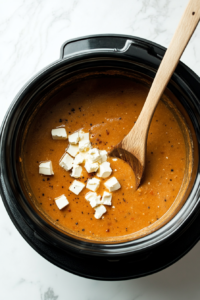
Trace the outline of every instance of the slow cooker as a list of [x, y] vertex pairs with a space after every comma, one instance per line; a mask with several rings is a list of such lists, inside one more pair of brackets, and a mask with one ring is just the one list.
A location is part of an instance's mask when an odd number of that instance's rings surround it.
[[183, 63], [179, 63], [166, 89], [177, 99], [176, 104], [185, 119], [191, 133], [193, 144], [193, 170], [189, 186], [186, 195], [187, 199], [184, 205], [172, 219], [162, 227], [148, 235], [135, 240], [121, 243], [96, 243], [66, 235], [59, 231], [46, 221], [32, 208], [23, 190], [18, 174], [19, 162], [18, 158], [22, 135], [25, 125], [35, 109], [45, 101], [67, 81], [80, 80], [86, 76], [96, 76], [109, 74], [109, 76], [124, 76], [134, 74], [138, 79], [147, 78], [152, 82], [166, 49], [154, 43], [137, 37], [111, 34], [112, 35], [96, 35], [79, 38], [67, 41], [61, 48], [60, 59], [43, 70], [26, 84], [18, 94], [10, 106], [2, 123], [0, 135], [0, 190], [3, 202], [12, 221], [25, 240], [40, 254], [52, 263], [65, 270], [84, 277], [103, 280], [122, 280], [136, 278], [154, 273], [163, 269], [177, 261], [189, 251], [198, 241], [200, 237], [200, 201], [199, 174], [200, 170], [199, 157], [200, 133], [200, 115], [199, 111], [200, 97], [200, 78]]

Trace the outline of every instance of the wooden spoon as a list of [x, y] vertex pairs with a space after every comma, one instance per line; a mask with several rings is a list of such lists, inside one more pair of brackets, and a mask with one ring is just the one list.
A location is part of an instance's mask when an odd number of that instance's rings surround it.
[[200, 0], [190, 0], [183, 15], [176, 31], [160, 65], [142, 110], [135, 125], [124, 139], [117, 145], [114, 148], [109, 155], [113, 157], [118, 157], [128, 163], [134, 171], [136, 178], [136, 188], [139, 187], [145, 168], [145, 161], [148, 132], [153, 115], [158, 102], [166, 87], [178, 63], [180, 58], [192, 35], [200, 19]]

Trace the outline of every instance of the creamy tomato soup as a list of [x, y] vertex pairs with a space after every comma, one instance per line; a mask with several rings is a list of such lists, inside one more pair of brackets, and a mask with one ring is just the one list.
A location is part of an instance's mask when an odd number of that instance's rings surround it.
[[[40, 211], [55, 225], [67, 232], [90, 239], [94, 239], [124, 236], [135, 233], [153, 224], [162, 218], [173, 204], [181, 188], [184, 176], [186, 160], [186, 149], [183, 135], [179, 124], [174, 115], [164, 102], [160, 101], [154, 115], [149, 131], [147, 146], [147, 154], [144, 178], [139, 189], [135, 190], [135, 176], [129, 165], [120, 159], [114, 160], [108, 157], [112, 173], [108, 178], [98, 178], [102, 181], [96, 193], [102, 197], [104, 191], [108, 191], [104, 184], [108, 179], [114, 176], [122, 187], [112, 193], [112, 205], [106, 205], [106, 211], [100, 219], [95, 218], [95, 211], [84, 197], [90, 190], [84, 187], [80, 194], [76, 195], [68, 189], [75, 179], [86, 185], [89, 178], [97, 177], [96, 172], [88, 173], [82, 164], [82, 173], [80, 178], [71, 178], [71, 171], [67, 171], [58, 164], [68, 146], [68, 140], [53, 140], [51, 130], [62, 125], [66, 130], [68, 136], [81, 129], [85, 132], [89, 132], [90, 141], [93, 148], [109, 151], [127, 135], [139, 116], [141, 110], [147, 95], [149, 88], [142, 84], [121, 78], [98, 78], [96, 79], [87, 79], [64, 88], [54, 96], [39, 110], [31, 124], [26, 137], [22, 157], [22, 161], [30, 197]], [[50, 176], [39, 174], [39, 165], [41, 161], [52, 161], [54, 175]], [[59, 209], [54, 200], [61, 195], [65, 195], [69, 203], [65, 208]]]

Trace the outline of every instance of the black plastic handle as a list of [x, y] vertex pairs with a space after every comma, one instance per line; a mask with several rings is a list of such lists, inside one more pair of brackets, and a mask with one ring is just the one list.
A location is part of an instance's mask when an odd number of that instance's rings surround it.
[[61, 50], [60, 58], [63, 59], [73, 56], [97, 52], [106, 52], [104, 53], [112, 52], [123, 53], [127, 52], [132, 45], [142, 48], [147, 51], [149, 52], [153, 48], [143, 43], [138, 39], [131, 36], [111, 35], [94, 35], [92, 36], [88, 36], [70, 40], [66, 42], [62, 45]]

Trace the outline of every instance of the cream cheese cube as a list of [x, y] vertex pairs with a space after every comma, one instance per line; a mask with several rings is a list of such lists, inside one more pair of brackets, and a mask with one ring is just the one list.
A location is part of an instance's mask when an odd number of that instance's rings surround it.
[[79, 130], [79, 135], [80, 141], [85, 140], [90, 141], [89, 137], [89, 133], [85, 133], [85, 132], [81, 130], [80, 132]]
[[91, 147], [91, 142], [88, 140], [81, 140], [79, 143], [79, 150], [83, 152], [88, 151]]
[[68, 154], [66, 152], [61, 159], [59, 163], [59, 165], [67, 171], [69, 171], [73, 166], [74, 159]]
[[87, 158], [93, 162], [100, 162], [101, 164], [101, 157], [100, 152], [97, 148], [93, 148], [88, 151], [88, 155]]
[[85, 166], [84, 166], [87, 172], [89, 173], [96, 172], [98, 170], [99, 166], [99, 164], [98, 163], [94, 163], [89, 160], [86, 160]]
[[51, 130], [51, 134], [53, 139], [56, 140], [67, 139], [67, 133], [65, 128], [59, 127], [61, 128], [56, 128]]
[[85, 196], [85, 198], [88, 202], [89, 201], [95, 196], [97, 196], [97, 193], [93, 192], [88, 192]]
[[39, 174], [48, 175], [54, 175], [52, 163], [51, 161], [42, 161], [44, 162], [40, 162], [39, 167]]
[[83, 157], [85, 162], [86, 162], [88, 154], [88, 151], [84, 152], [80, 152], [81, 156]]
[[70, 186], [69, 189], [70, 191], [77, 195], [82, 191], [85, 186], [85, 184], [79, 181], [75, 180], [74, 180]]
[[67, 206], [69, 203], [69, 202], [64, 194], [60, 196], [56, 198], [55, 197], [55, 202], [57, 206], [60, 210]]
[[107, 205], [112, 205], [111, 202], [112, 198], [112, 194], [105, 191], [104, 191], [102, 199], [101, 203], [102, 201], [102, 204]]
[[99, 205], [101, 206], [97, 206], [95, 209], [95, 215], [94, 215], [96, 219], [100, 219], [105, 212], [106, 214], [106, 209], [104, 205]]
[[85, 159], [83, 155], [80, 153], [76, 155], [74, 160], [74, 164], [78, 164], [76, 165], [83, 163]]
[[106, 187], [110, 192], [115, 191], [121, 188], [121, 186], [117, 179], [115, 177], [111, 177], [111, 178], [104, 183], [104, 184]]
[[70, 155], [74, 157], [78, 154], [79, 150], [79, 146], [78, 145], [74, 145], [70, 144], [68, 148], [66, 150]]
[[69, 143], [72, 144], [78, 144], [79, 140], [80, 140], [79, 136], [79, 132], [76, 132], [68, 136]]
[[112, 172], [112, 170], [110, 166], [110, 163], [108, 162], [102, 162], [104, 163], [100, 164], [99, 169], [97, 173], [97, 176], [102, 178], [106, 178], [110, 176]]
[[73, 163], [72, 174], [71, 172], [71, 177], [80, 178], [82, 173], [82, 167], [78, 165], [74, 164]]
[[100, 201], [101, 197], [102, 196], [98, 196], [94, 197], [94, 198], [90, 200], [90, 204], [92, 208], [94, 208], [101, 204], [101, 199]]
[[94, 177], [95, 178], [89, 179], [88, 179], [86, 187], [87, 188], [90, 190], [94, 191], [94, 192], [99, 188], [100, 184], [100, 180]]
[[89, 192], [85, 195], [85, 199], [90, 202], [91, 207], [93, 208], [101, 204], [101, 196], [99, 196], [95, 193], [93, 192]]
[[101, 162], [102, 163], [107, 161], [107, 158], [108, 154], [106, 150], [100, 150]]

